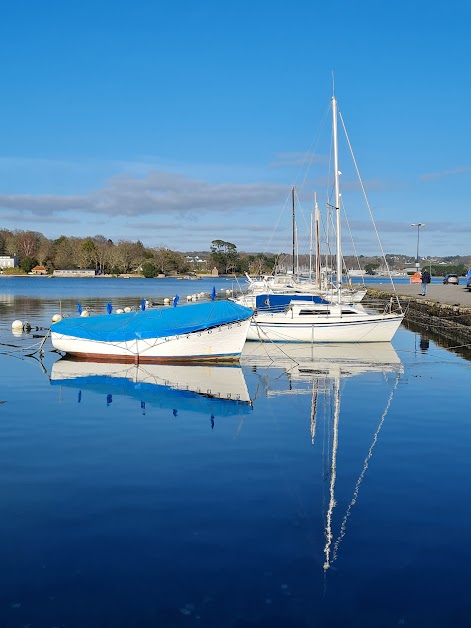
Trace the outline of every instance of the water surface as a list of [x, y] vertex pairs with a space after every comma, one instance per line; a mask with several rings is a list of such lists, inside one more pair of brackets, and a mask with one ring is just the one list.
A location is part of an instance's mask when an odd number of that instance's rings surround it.
[[[215, 281], [119, 280], [1, 278], [0, 283], [0, 514], [0, 625], [8, 627], [97, 626], [202, 626], [210, 628], [388, 626], [444, 627], [466, 625], [469, 613], [467, 568], [471, 552], [469, 383], [471, 363], [418, 332], [400, 329], [391, 346], [315, 348], [312, 354], [282, 347], [246, 344], [241, 367], [210, 367], [194, 368], [85, 365], [63, 360], [46, 341], [43, 361], [25, 355], [37, 349], [59, 303], [73, 316], [77, 299], [99, 310], [106, 303], [138, 305], [141, 298], [210, 291]], [[34, 325], [31, 334], [12, 335], [11, 320], [27, 318]], [[227, 282], [218, 279], [217, 289], [226, 289]]]

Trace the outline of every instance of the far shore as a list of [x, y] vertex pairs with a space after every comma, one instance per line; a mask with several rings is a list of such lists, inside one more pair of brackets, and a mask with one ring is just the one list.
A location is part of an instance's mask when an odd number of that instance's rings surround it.
[[[92, 279], [107, 278], [123, 278], [121, 279], [138, 278], [140, 279], [145, 278], [143, 274], [109, 274], [93, 275], [95, 276], [77, 274], [72, 276], [68, 275], [63, 275], [59, 276], [50, 274], [26, 274], [20, 273], [16, 274], [12, 273], [0, 273], [0, 277], [10, 277], [41, 278], [53, 278], [58, 279], [67, 278], [88, 278]], [[222, 277], [234, 277], [234, 275], [225, 275], [213, 276], [209, 274], [197, 274], [193, 276], [189, 276], [188, 274], [183, 274], [179, 275], [176, 274], [172, 275], [157, 275], [151, 279], [181, 279], [194, 280], [206, 278], [211, 278], [216, 279]]]
[[[87, 274], [65, 275], [41, 274], [6, 273], [0, 272], [0, 277], [26, 277], [53, 278], [57, 279], [68, 278], [87, 278], [91, 279], [108, 278], [115, 278], [130, 279], [135, 278], [140, 279], [145, 278], [143, 274], [130, 273], [114, 274], [86, 275]], [[206, 273], [185, 273], [181, 274], [176, 274], [166, 275], [160, 274], [148, 279], [163, 279], [198, 280], [206, 278], [211, 279], [230, 279], [238, 279], [246, 277], [246, 274], [220, 274], [216, 276]], [[351, 277], [351, 283], [356, 284], [362, 283], [362, 279], [369, 279], [373, 278], [390, 280], [389, 274], [376, 274], [374, 275], [355, 276]], [[391, 279], [404, 279], [411, 278], [413, 275], [397, 274], [393, 274]], [[432, 275], [436, 279], [442, 279], [445, 275]], [[249, 277], [254, 278], [260, 277], [260, 275], [248, 274]], [[466, 278], [463, 274], [462, 279]]]

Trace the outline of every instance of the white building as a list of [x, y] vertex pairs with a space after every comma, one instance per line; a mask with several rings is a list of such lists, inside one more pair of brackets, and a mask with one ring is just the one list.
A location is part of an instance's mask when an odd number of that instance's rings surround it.
[[54, 276], [63, 277], [95, 277], [97, 272], [93, 269], [56, 269], [53, 273]]
[[16, 255], [0, 255], [0, 268], [4, 269], [5, 268], [16, 268], [18, 265], [18, 259]]

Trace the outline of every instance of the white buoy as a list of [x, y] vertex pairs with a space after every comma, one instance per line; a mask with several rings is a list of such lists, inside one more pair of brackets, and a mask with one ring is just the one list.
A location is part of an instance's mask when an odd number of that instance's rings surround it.
[[170, 299], [168, 298], [164, 298], [164, 305], [169, 305], [170, 301]]
[[193, 296], [192, 294], [192, 302], [194, 302], [198, 299], [197, 298], [195, 293]]
[[86, 317], [90, 316], [90, 314], [89, 310], [85, 309], [87, 310], [83, 310], [80, 315], [82, 317]]
[[54, 314], [52, 317], [52, 323], [58, 322], [62, 320], [63, 317], [59, 314]]
[[131, 308], [128, 306], [127, 306], [124, 308], [124, 312], [127, 313], [131, 312]]
[[192, 296], [191, 295], [187, 295], [187, 301], [191, 301], [192, 300]]
[[123, 314], [124, 312], [125, 311], [121, 308], [119, 308], [116, 310], [116, 314]]
[[23, 322], [19, 320], [16, 320], [12, 322], [12, 330], [23, 330]]
[[226, 289], [226, 294], [230, 294], [232, 292], [228, 289]]

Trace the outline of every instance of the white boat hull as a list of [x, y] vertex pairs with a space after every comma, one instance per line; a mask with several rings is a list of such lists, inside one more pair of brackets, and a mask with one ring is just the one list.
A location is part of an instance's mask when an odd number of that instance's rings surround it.
[[244, 320], [225, 324], [209, 329], [188, 333], [157, 338], [137, 339], [121, 342], [111, 342], [75, 337], [54, 332], [54, 326], [51, 330], [51, 340], [55, 349], [76, 357], [89, 360], [113, 360], [138, 363], [143, 362], [159, 362], [185, 360], [238, 361], [245, 342], [251, 318]]
[[247, 340], [256, 341], [282, 342], [339, 343], [349, 342], [353, 343], [366, 342], [390, 342], [403, 320], [403, 315], [387, 314], [378, 314], [375, 318], [370, 314], [363, 315], [359, 314], [347, 318], [320, 316], [313, 321], [310, 316], [291, 317], [291, 312], [270, 314], [266, 313], [254, 317], [250, 325], [247, 336]]

